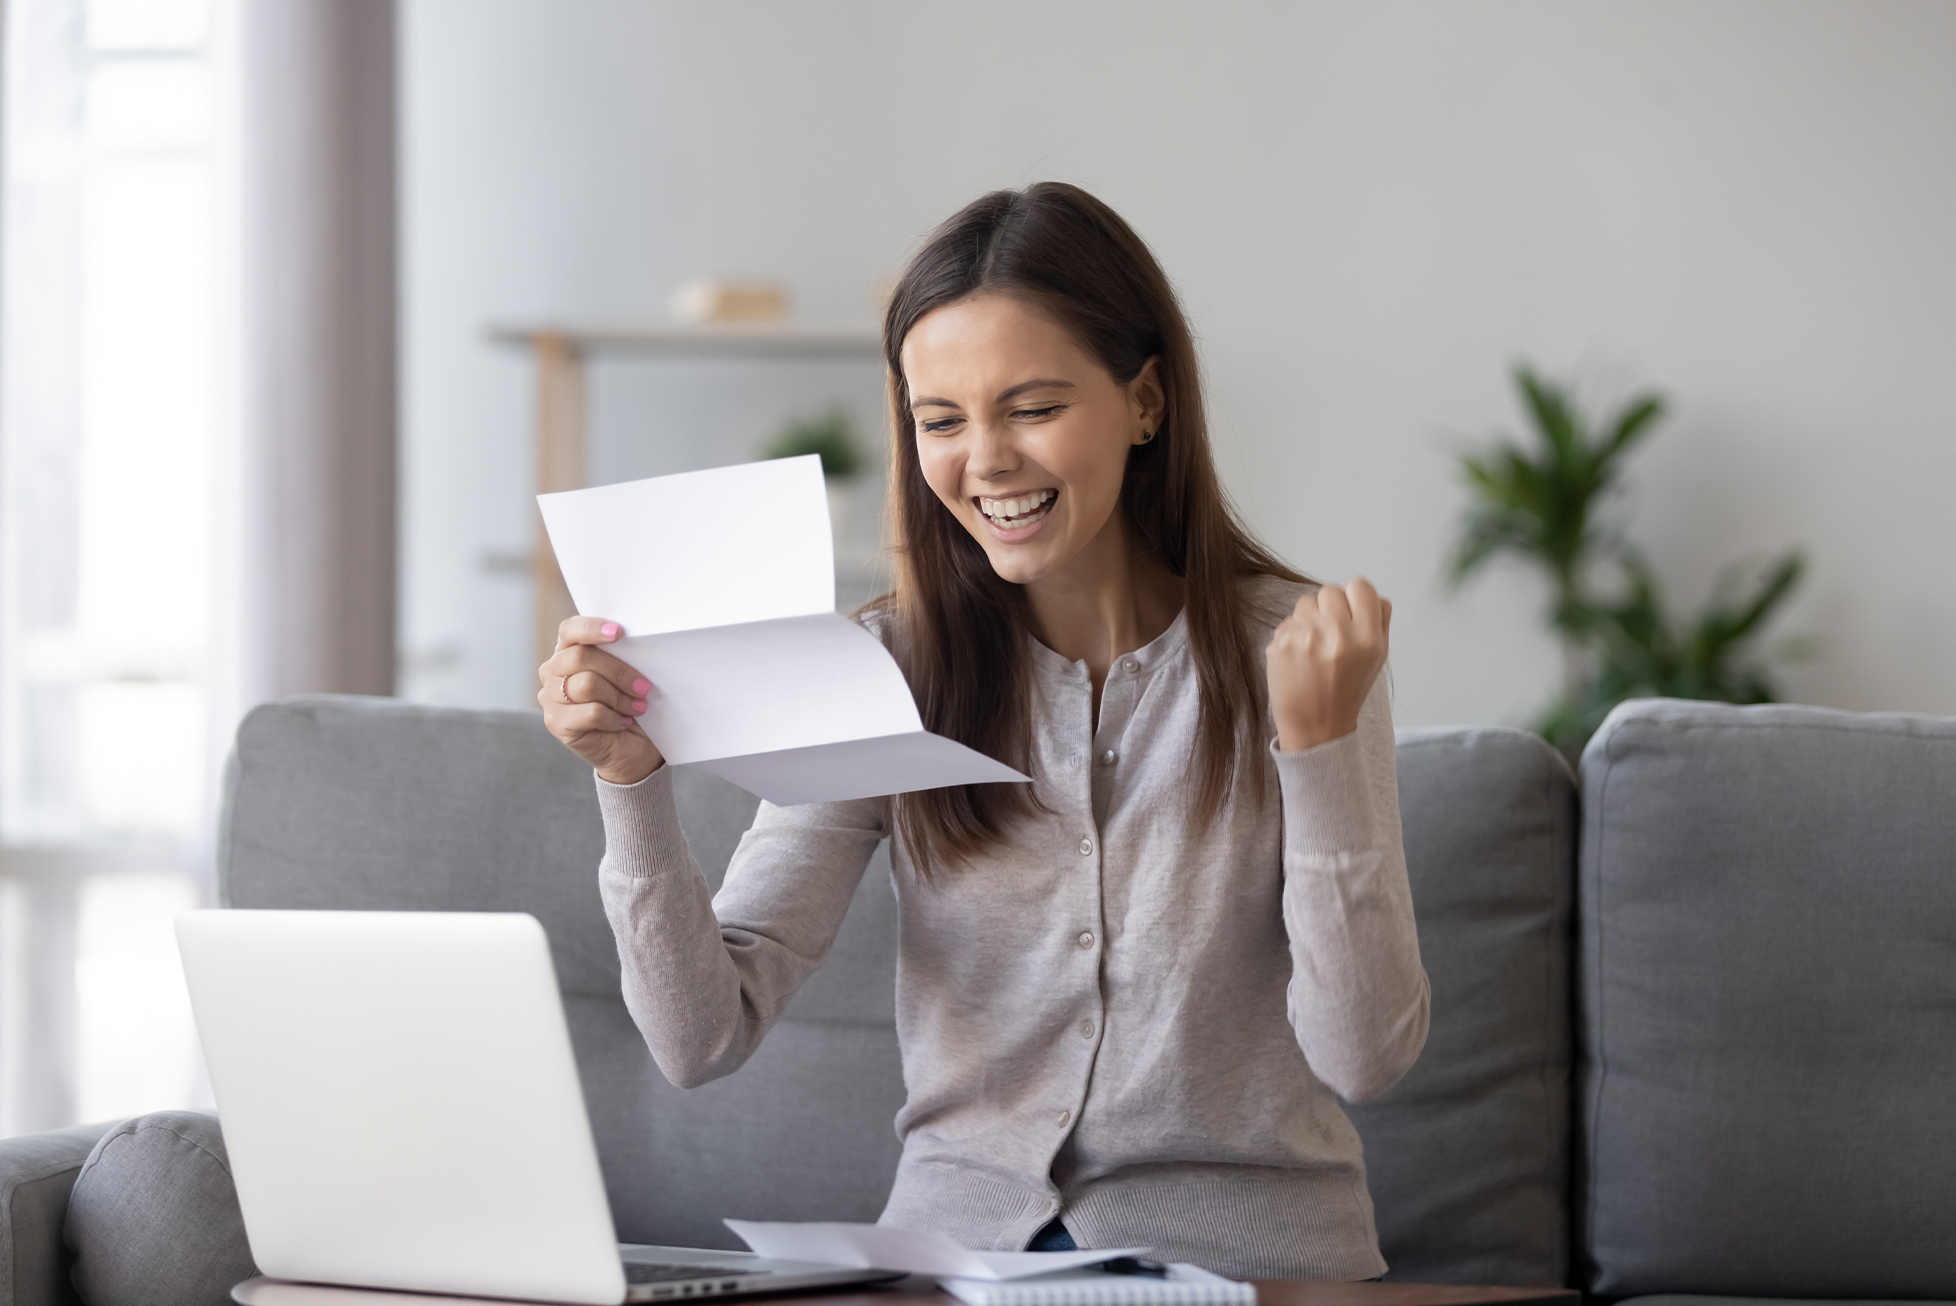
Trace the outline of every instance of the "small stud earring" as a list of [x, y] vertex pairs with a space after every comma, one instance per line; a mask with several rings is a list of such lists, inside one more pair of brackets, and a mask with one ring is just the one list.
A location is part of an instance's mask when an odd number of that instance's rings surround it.
[[1145, 444], [1149, 442], [1154, 438], [1155, 432], [1150, 430], [1144, 430], [1141, 435], [1141, 443]]

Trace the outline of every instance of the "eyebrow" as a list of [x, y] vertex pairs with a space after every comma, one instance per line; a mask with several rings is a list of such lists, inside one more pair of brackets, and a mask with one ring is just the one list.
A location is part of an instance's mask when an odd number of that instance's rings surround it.
[[[1076, 389], [1074, 383], [1061, 379], [1044, 378], [1026, 381], [1002, 391], [997, 397], [996, 402], [1005, 403], [1029, 391], [1045, 388]], [[924, 407], [959, 408], [958, 404], [946, 398], [927, 397], [914, 400], [912, 406], [913, 410]]]

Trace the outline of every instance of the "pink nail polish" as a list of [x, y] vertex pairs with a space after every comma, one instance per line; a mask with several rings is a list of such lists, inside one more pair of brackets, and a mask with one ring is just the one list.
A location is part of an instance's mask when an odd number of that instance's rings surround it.
[[604, 639], [609, 640], [617, 639], [620, 629], [616, 623], [608, 622], [601, 627], [601, 634]]
[[643, 714], [647, 709], [647, 703], [643, 701], [633, 701], [632, 706], [633, 714]]
[[650, 682], [642, 678], [633, 682], [632, 687], [632, 691], [636, 694], [642, 695], [647, 693], [651, 687]]

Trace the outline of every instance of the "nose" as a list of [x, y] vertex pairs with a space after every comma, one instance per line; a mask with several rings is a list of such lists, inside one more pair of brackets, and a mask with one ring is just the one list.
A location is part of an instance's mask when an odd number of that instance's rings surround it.
[[979, 480], [990, 481], [1007, 477], [1017, 470], [1020, 460], [1012, 442], [1009, 428], [1004, 423], [973, 421], [969, 426], [971, 443], [966, 461], [966, 473]]

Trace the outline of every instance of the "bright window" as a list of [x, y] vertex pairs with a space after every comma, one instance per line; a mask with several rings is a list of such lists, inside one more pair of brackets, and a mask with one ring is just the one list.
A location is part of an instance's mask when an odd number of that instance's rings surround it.
[[223, 71], [217, 38], [223, 9], [209, 0], [8, 0], [5, 45], [4, 325], [0, 327], [0, 880], [0, 1063], [0, 1133], [187, 1104], [198, 1096], [194, 1041], [171, 929], [175, 913], [207, 897], [212, 786], [213, 508], [220, 386]]

